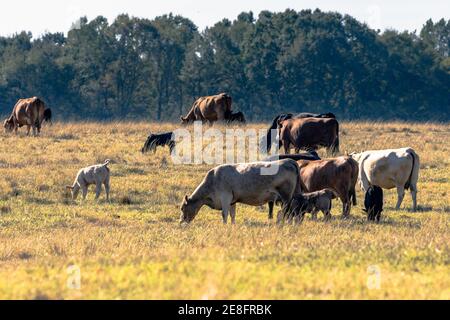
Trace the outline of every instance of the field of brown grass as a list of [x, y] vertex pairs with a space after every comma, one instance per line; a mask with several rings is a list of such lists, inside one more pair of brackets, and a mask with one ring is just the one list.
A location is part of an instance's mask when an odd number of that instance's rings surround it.
[[[358, 189], [359, 205], [352, 210], [352, 219], [340, 219], [341, 207], [336, 203], [331, 222], [306, 220], [302, 226], [280, 228], [267, 220], [267, 210], [238, 205], [237, 226], [223, 226], [220, 212], [203, 209], [192, 225], [186, 228], [179, 225], [179, 206], [184, 196], [195, 189], [211, 166], [173, 166], [167, 149], [160, 149], [157, 154], [141, 155], [140, 150], [149, 132], [167, 131], [176, 128], [173, 124], [114, 123], [110, 124], [82, 123], [59, 124], [44, 128], [42, 136], [38, 138], [0, 134], [0, 264], [0, 299], [433, 299], [450, 299], [450, 124], [364, 123], [342, 123], [341, 152], [348, 152], [411, 146], [422, 157], [419, 187], [419, 212], [411, 213], [411, 197], [407, 195], [401, 211], [394, 211], [396, 190], [387, 191], [383, 221], [379, 224], [368, 223], [362, 211], [362, 192]], [[85, 203], [70, 201], [64, 187], [72, 183], [78, 169], [112, 159], [112, 203], [94, 201], [92, 191]], [[264, 129], [263, 124], [250, 126]]]

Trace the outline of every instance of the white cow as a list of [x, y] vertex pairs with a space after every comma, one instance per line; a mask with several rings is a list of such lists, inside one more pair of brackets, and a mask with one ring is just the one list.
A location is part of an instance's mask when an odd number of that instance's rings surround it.
[[351, 155], [359, 164], [359, 178], [362, 190], [366, 193], [370, 186], [378, 186], [384, 189], [390, 189], [397, 188], [398, 198], [396, 209], [399, 210], [405, 195], [405, 190], [410, 189], [412, 195], [413, 205], [413, 210], [416, 211], [417, 207], [417, 185], [419, 176], [420, 162], [420, 158], [412, 148], [404, 148], [399, 149], [372, 151], [368, 151], [358, 154]]

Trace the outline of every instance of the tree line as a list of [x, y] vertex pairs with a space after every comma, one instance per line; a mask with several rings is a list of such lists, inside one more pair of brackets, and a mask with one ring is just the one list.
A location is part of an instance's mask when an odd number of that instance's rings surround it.
[[21, 32], [9, 37], [0, 37], [0, 114], [9, 114], [18, 98], [38, 96], [43, 98], [59, 119], [148, 120], [178, 120], [181, 115], [187, 113], [195, 99], [202, 96], [226, 92], [233, 96], [235, 110], [243, 111], [249, 120], [266, 120], [281, 112], [332, 112], [344, 119], [450, 120], [450, 20], [427, 21], [420, 32], [406, 32], [373, 30], [350, 16], [332, 12], [287, 10], [280, 13], [263, 11], [256, 18], [251, 11], [242, 13], [233, 21], [225, 19], [201, 32], [193, 22], [181, 16], [165, 15], [152, 20], [120, 15], [111, 24], [102, 15], [90, 21], [85, 17], [76, 22], [68, 33], [48, 33], [34, 39], [30, 32]]

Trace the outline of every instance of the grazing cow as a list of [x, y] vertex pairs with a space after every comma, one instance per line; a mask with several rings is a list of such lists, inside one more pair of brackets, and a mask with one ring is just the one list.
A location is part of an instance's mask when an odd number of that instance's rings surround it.
[[381, 214], [383, 211], [383, 191], [380, 187], [376, 186], [370, 186], [368, 191], [366, 192], [365, 199], [365, 207], [364, 211], [368, 214], [368, 221], [375, 221], [380, 222], [381, 218]]
[[315, 221], [317, 218], [317, 212], [322, 211], [325, 216], [325, 220], [329, 220], [331, 217], [332, 200], [333, 200], [339, 197], [333, 190], [329, 189], [325, 189], [320, 191], [311, 193], [303, 194], [298, 194], [294, 196], [289, 209], [284, 215], [280, 212], [277, 220], [279, 224], [286, 221], [291, 222], [294, 218], [297, 224], [302, 222], [306, 213], [311, 213]]
[[72, 199], [75, 201], [81, 188], [82, 192], [84, 201], [87, 198], [88, 188], [91, 185], [96, 185], [96, 200], [99, 198], [102, 190], [102, 185], [105, 185], [106, 197], [107, 201], [109, 201], [110, 189], [110, 169], [107, 167], [111, 160], [106, 160], [104, 164], [92, 166], [82, 169], [78, 173], [73, 186], [69, 186], [65, 187], [72, 193]]
[[14, 108], [10, 117], [4, 123], [4, 127], [7, 132], [15, 131], [17, 134], [19, 127], [27, 126], [27, 135], [31, 135], [30, 134], [31, 127], [33, 130], [33, 135], [37, 136], [36, 135], [40, 133], [46, 107], [43, 101], [36, 97], [26, 99], [19, 99]]
[[44, 121], [48, 123], [52, 124], [52, 110], [50, 108], [46, 108], [48, 109], [45, 109], [44, 114]]
[[170, 148], [170, 152], [172, 153], [175, 147], [175, 143], [172, 131], [168, 133], [160, 134], [156, 135], [152, 134], [149, 136], [144, 146], [141, 150], [143, 154], [147, 152], [153, 151], [153, 153], [156, 153], [158, 147], [168, 146]]
[[223, 93], [215, 96], [203, 97], [197, 100], [194, 104], [188, 115], [185, 117], [181, 117], [182, 123], [187, 124], [191, 123], [195, 121], [209, 122], [211, 124], [218, 121], [224, 121], [230, 119], [232, 112], [232, 99], [228, 94]]
[[302, 185], [302, 189], [306, 192], [314, 192], [326, 189], [333, 189], [338, 195], [343, 204], [343, 216], [348, 217], [351, 212], [351, 206], [353, 200], [353, 205], [357, 205], [356, 190], [356, 186], [358, 179], [358, 163], [350, 157], [339, 157], [339, 158], [315, 161], [298, 161], [300, 169], [300, 180]]
[[371, 151], [367, 151], [359, 154], [350, 155], [359, 163], [359, 178], [362, 190], [367, 193], [370, 186], [376, 185], [383, 189], [389, 189], [397, 188], [398, 198], [396, 209], [399, 210], [403, 201], [405, 194], [405, 190], [410, 189], [413, 202], [413, 210], [417, 211], [417, 185], [419, 176], [420, 164], [420, 159], [416, 152], [411, 148], [403, 148], [401, 149]]
[[328, 152], [330, 152], [334, 155], [339, 152], [339, 124], [336, 119], [328, 118], [321, 119], [317, 118], [300, 118], [298, 119], [291, 119], [282, 121], [279, 123], [280, 127], [279, 135], [280, 141], [280, 147], [283, 146], [286, 154], [290, 154], [291, 146], [295, 148], [297, 154], [301, 149], [308, 150], [315, 150], [321, 146], [326, 147]]
[[[210, 171], [200, 185], [190, 197], [186, 196], [181, 207], [181, 223], [191, 223], [204, 205], [216, 210], [222, 210], [223, 222], [227, 224], [229, 212], [231, 215], [232, 223], [235, 224], [236, 210], [236, 204], [241, 203], [253, 206], [261, 206], [275, 199], [280, 199], [283, 205], [283, 209], [287, 208], [293, 196], [301, 191], [298, 177], [299, 173], [298, 166], [295, 161], [289, 159], [270, 163], [268, 162], [261, 162], [245, 164], [229, 165], [220, 166]], [[269, 170], [277, 168], [277, 174], [265, 174], [263, 170]]]
[[233, 113], [231, 114], [229, 120], [228, 118], [228, 123], [238, 122], [244, 124], [246, 123], [246, 120], [244, 114], [241, 112], [236, 112], [238, 113]]
[[272, 130], [277, 130], [279, 127], [279, 123], [285, 120], [293, 119], [306, 118], [332, 118], [336, 119], [336, 116], [332, 113], [317, 114], [311, 113], [301, 113], [296, 115], [292, 114], [288, 113], [290, 114], [282, 114], [277, 116], [273, 121], [271, 126], [268, 130], [267, 136], [263, 139], [264, 143], [266, 143], [266, 144], [262, 150], [268, 153], [271, 149], [272, 145]]

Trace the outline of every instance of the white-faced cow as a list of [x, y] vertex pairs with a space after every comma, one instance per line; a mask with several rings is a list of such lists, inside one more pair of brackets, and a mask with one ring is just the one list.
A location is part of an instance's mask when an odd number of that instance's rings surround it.
[[283, 209], [287, 210], [294, 195], [301, 192], [299, 180], [299, 169], [297, 164], [294, 160], [288, 159], [275, 162], [262, 162], [243, 164], [219, 166], [208, 173], [203, 181], [190, 197], [186, 196], [181, 207], [181, 223], [188, 223], [192, 222], [202, 207], [207, 206], [213, 209], [222, 211], [223, 221], [226, 225], [228, 217], [230, 213], [234, 225], [236, 216], [236, 204], [241, 203], [253, 206], [262, 206], [275, 199], [279, 199], [283, 205]]
[[410, 190], [412, 195], [413, 205], [413, 210], [417, 210], [417, 185], [419, 176], [420, 164], [420, 159], [416, 152], [411, 148], [403, 148], [399, 149], [371, 151], [351, 155], [359, 164], [359, 178], [361, 186], [364, 192], [367, 192], [370, 186], [378, 186], [384, 189], [390, 189], [397, 188], [398, 198], [396, 209], [399, 210], [405, 195], [405, 190]]

